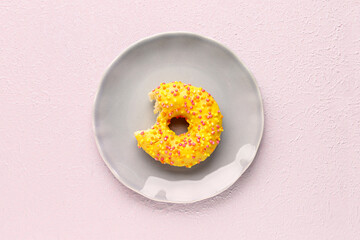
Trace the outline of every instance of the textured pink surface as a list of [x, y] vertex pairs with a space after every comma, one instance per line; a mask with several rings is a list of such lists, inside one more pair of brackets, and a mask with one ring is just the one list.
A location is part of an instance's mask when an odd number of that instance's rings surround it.
[[[189, 1], [86, 1], [17, 1], [1, 0], [0, 5], [0, 187], [0, 237], [4, 239], [251, 239], [360, 239], [360, 1], [355, 1], [226, 1], [204, 1], [200, 4]], [[94, 97], [102, 75], [109, 63], [134, 41], [156, 33], [175, 30], [190, 31], [214, 38], [231, 48], [244, 62], [257, 78], [264, 100], [266, 126], [262, 145], [254, 163], [232, 188], [215, 198], [191, 205], [175, 205], [152, 202], [128, 190], [115, 179], [100, 158], [94, 142], [91, 124], [91, 116]]]

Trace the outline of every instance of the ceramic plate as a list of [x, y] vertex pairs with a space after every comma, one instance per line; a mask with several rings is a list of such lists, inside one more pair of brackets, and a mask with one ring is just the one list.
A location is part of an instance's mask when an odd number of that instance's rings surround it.
[[[158, 201], [180, 203], [187, 203], [194, 202], [215, 196], [230, 187], [242, 174], [249, 167], [255, 156], [262, 137], [264, 123], [263, 108], [260, 93], [254, 78], [246, 68], [229, 49], [214, 41], [195, 34], [185, 33], [167, 33], [150, 37], [140, 41], [129, 48], [112, 63], [102, 80], [96, 99], [94, 113], [94, 130], [97, 143], [101, 155], [105, 162], [117, 179], [129, 188], [146, 197]], [[137, 143], [133, 133], [138, 130], [150, 128], [156, 121], [156, 117], [153, 113], [153, 102], [148, 101], [148, 93], [162, 82], [171, 82], [181, 81], [198, 87], [202, 87], [214, 97], [218, 104], [224, 117], [223, 122], [224, 131], [221, 136], [221, 142], [211, 156], [205, 161], [189, 169], [163, 165], [153, 159], [141, 149], [137, 149]]]

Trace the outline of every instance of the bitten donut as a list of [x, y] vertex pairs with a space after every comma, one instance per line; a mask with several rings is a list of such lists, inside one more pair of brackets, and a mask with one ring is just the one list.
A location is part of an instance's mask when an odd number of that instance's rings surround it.
[[[220, 142], [220, 136], [223, 130], [222, 123], [222, 115], [218, 105], [212, 96], [204, 90], [204, 89], [180, 82], [173, 82], [169, 83], [163, 83], [158, 87], [149, 93], [150, 100], [156, 100], [155, 105], [154, 114], [159, 113], [155, 124], [151, 129], [140, 131], [136, 131], [134, 134], [138, 142], [138, 147], [142, 149], [156, 160], [162, 163], [180, 167], [184, 166], [189, 168], [204, 160], [210, 156]], [[177, 136], [168, 126], [172, 118], [176, 118], [181, 117], [185, 119], [189, 124], [187, 132]]]

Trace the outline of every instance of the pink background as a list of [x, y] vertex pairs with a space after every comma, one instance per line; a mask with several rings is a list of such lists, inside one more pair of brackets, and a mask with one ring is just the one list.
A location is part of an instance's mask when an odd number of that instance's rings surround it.
[[[232, 1], [161, 1], [19, 1], [1, 0], [0, 5], [0, 231], [1, 239], [282, 239], [360, 239], [360, 1]], [[142, 38], [165, 31], [190, 31], [216, 39], [232, 49], [254, 74], [262, 92], [265, 111], [265, 129], [263, 141], [257, 157], [253, 164], [234, 186], [217, 197], [190, 205], [178, 205], [159, 203], [148, 200], [127, 189], [114, 178], [101, 159], [95, 145], [92, 129], [92, 110], [94, 98], [103, 73], [109, 64], [132, 43]]]

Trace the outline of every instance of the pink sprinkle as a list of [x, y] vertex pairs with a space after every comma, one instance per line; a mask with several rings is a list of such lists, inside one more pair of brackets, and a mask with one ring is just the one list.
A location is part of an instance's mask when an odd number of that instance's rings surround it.
[[172, 165], [175, 163], [172, 161], [169, 163]]
[[220, 110], [218, 110], [218, 113], [220, 113]]
[[190, 87], [187, 87], [187, 90], [190, 90]]
[[220, 126], [218, 125], [215, 126], [218, 128], [220, 128]]
[[175, 89], [176, 92], [178, 92], [178, 89]]
[[187, 135], [190, 137], [190, 134]]
[[176, 96], [178, 94], [174, 93], [173, 95]]
[[199, 99], [200, 98], [197, 94], [196, 98]]
[[182, 146], [181, 142], [180, 144], [179, 142], [179, 146]]
[[143, 132], [142, 130], [141, 135], [144, 135], [144, 131]]
[[191, 113], [194, 115], [196, 115], [196, 113], [194, 112]]
[[170, 152], [169, 155], [170, 156], [173, 154]]
[[159, 154], [161, 153], [157, 153], [157, 156], [161, 155]]
[[205, 141], [205, 138], [203, 138], [201, 139]]
[[176, 87], [175, 83], [173, 86], [174, 87]]
[[200, 119], [203, 117], [200, 115], [197, 117]]
[[201, 113], [202, 111], [200, 108], [199, 112]]
[[195, 157], [196, 156], [192, 156], [193, 160]]
[[182, 97], [185, 99], [188, 97], [185, 95]]
[[215, 131], [212, 131], [211, 134], [215, 134]]
[[200, 141], [200, 139], [197, 139], [198, 144]]
[[163, 142], [164, 141], [160, 141], [161, 145]]
[[219, 142], [217, 139], [216, 143], [218, 144]]
[[156, 91], [155, 93], [158, 94], [160, 92]]
[[190, 106], [190, 109], [193, 109], [193, 106]]
[[161, 157], [161, 161], [165, 160], [164, 159], [164, 157]]
[[202, 92], [205, 92], [204, 88], [203, 90], [202, 88]]
[[167, 152], [169, 151], [165, 151], [165, 154], [169, 153]]
[[209, 99], [206, 99], [207, 102], [209, 102]]
[[154, 144], [152, 143], [154, 142], [150, 141], [150, 145]]
[[175, 91], [171, 91], [171, 94], [175, 93], [173, 92]]
[[207, 145], [206, 148], [209, 148], [209, 145]]

